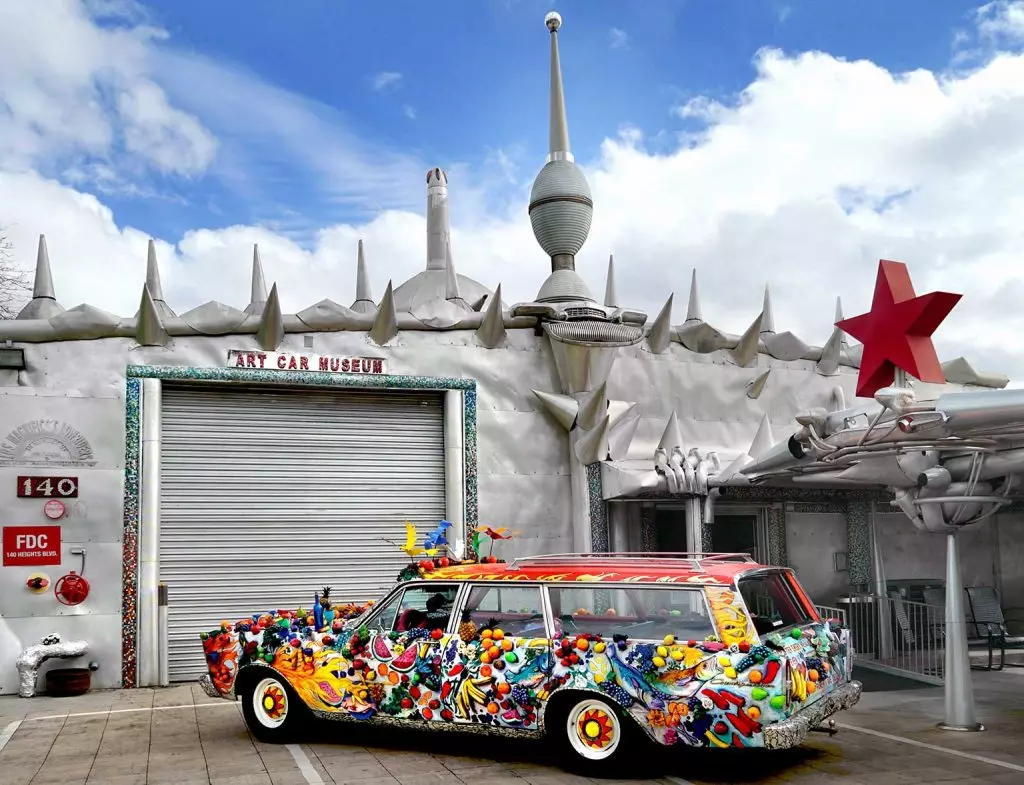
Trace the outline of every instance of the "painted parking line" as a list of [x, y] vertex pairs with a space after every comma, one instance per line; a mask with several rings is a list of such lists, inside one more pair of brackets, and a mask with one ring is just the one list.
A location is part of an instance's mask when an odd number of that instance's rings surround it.
[[75, 717], [102, 716], [114, 714], [141, 712], [167, 711], [172, 710], [235, 706], [235, 702], [221, 701], [197, 704], [188, 704], [168, 706], [142, 707], [126, 709], [113, 709], [89, 712], [55, 714], [36, 717], [27, 718], [23, 721], [36, 721], [54, 719], [62, 719]]
[[323, 785], [323, 781], [306, 754], [298, 744], [288, 744], [286, 747], [293, 758], [295, 762], [306, 781], [310, 785]]
[[22, 721], [18, 720], [10, 723], [0, 732], [0, 751], [2, 751], [19, 727]]
[[662, 778], [676, 785], [695, 785], [688, 780], [675, 776], [671, 775], [667, 775]]
[[890, 734], [858, 726], [841, 723], [837, 723], [838, 727], [883, 739], [971, 760], [1002, 768], [1020, 772], [1024, 772], [1024, 766], [999, 760], [967, 752], [952, 749], [916, 740]]

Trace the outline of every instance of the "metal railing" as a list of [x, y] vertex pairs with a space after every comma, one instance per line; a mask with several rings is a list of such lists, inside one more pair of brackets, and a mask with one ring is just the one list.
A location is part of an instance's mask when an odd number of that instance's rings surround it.
[[815, 608], [819, 616], [823, 620], [838, 619], [843, 627], [848, 627], [847, 611], [842, 608], [831, 606], [816, 604]]
[[857, 665], [938, 685], [944, 682], [945, 638], [944, 607], [905, 599], [895, 591], [884, 597], [872, 593], [847, 597], [843, 603], [849, 607], [849, 620], [847, 625], [851, 630], [855, 661]]

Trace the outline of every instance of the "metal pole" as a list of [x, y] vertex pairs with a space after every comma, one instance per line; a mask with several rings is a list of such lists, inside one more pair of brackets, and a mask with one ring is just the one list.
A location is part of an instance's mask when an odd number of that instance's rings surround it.
[[954, 532], [947, 535], [945, 633], [945, 720], [937, 726], [941, 729], [957, 731], [982, 731], [985, 727], [977, 721], [971, 676], [963, 598], [964, 593], [961, 579], [957, 537]]
[[703, 501], [699, 496], [687, 497], [685, 510], [687, 550], [692, 553], [703, 553]]
[[875, 607], [878, 624], [878, 636], [876, 640], [878, 657], [884, 662], [893, 656], [892, 626], [890, 606], [888, 601], [887, 588], [884, 564], [881, 546], [878, 534], [873, 502], [868, 502], [869, 510], [869, 528], [871, 537], [874, 585], [874, 593], [876, 597]]
[[580, 553], [589, 553], [593, 551], [590, 512], [590, 492], [587, 468], [576, 456], [576, 444], [584, 432], [580, 429], [575, 429], [569, 433], [569, 452], [571, 495], [572, 508], [571, 515], [573, 538], [573, 551]]
[[453, 544], [457, 539], [468, 545], [472, 534], [466, 531], [465, 520], [465, 486], [464, 401], [463, 392], [459, 390], [447, 390], [444, 399], [444, 439], [446, 516], [453, 529], [448, 538]]
[[169, 685], [168, 621], [168, 592], [166, 583], [160, 582], [158, 586], [158, 682], [160, 686], [165, 687]]

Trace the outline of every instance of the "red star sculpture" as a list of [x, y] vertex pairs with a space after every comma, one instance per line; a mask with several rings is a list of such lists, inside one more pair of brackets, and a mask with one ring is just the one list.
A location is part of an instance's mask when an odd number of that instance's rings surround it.
[[931, 336], [963, 295], [941, 292], [916, 295], [905, 263], [880, 259], [871, 311], [836, 323], [838, 327], [864, 345], [856, 392], [858, 396], [871, 397], [880, 389], [893, 383], [897, 367], [923, 382], [943, 383], [945, 378], [932, 341]]

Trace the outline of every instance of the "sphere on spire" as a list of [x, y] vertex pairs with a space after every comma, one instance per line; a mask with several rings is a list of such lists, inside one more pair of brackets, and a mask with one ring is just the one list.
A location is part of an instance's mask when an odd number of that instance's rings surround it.
[[544, 21], [548, 31], [555, 32], [562, 26], [562, 16], [556, 11], [550, 11], [545, 17]]

